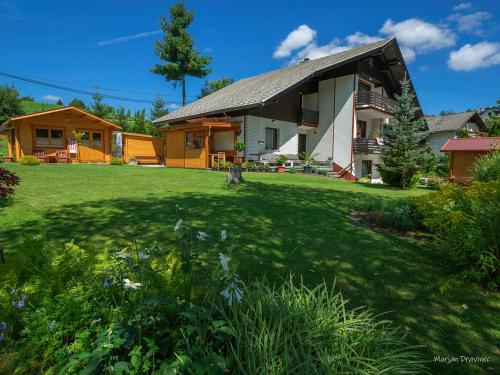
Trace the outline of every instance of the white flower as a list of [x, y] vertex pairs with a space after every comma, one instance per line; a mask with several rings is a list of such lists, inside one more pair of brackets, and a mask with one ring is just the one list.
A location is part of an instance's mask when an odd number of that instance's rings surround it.
[[227, 231], [228, 230], [225, 229], [221, 230], [220, 235], [221, 241], [225, 241], [227, 238]]
[[207, 233], [200, 231], [198, 231], [196, 237], [199, 239], [197, 240], [204, 241], [206, 238], [207, 240], [208, 235]]
[[183, 223], [183, 219], [179, 219], [175, 226], [174, 231], [177, 232], [181, 227]]
[[127, 289], [137, 289], [143, 285], [140, 283], [136, 283], [132, 281], [129, 279], [124, 279], [124, 287]]
[[219, 257], [221, 265], [224, 271], [229, 271], [229, 266], [228, 266], [231, 259], [230, 257], [226, 257], [224, 254], [220, 253], [219, 252]]
[[228, 302], [228, 305], [231, 306], [233, 302], [233, 299], [236, 299], [237, 302], [240, 303], [242, 299], [243, 295], [243, 291], [239, 288], [237, 286], [235, 282], [231, 282], [226, 289], [223, 290], [220, 294], [224, 297], [225, 297]]

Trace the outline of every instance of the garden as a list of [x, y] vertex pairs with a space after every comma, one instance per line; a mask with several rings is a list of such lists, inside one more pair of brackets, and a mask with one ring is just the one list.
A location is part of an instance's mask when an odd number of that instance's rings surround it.
[[[1, 264], [0, 319], [1, 324], [0, 373], [108, 373], [112, 374], [185, 373], [213, 374], [222, 373], [377, 373], [385, 369], [389, 373], [422, 373], [425, 366], [431, 373], [489, 373], [496, 366], [500, 299], [494, 285], [494, 272], [478, 278], [477, 268], [464, 267], [470, 260], [456, 257], [432, 237], [447, 235], [418, 229], [420, 225], [436, 226], [416, 218], [414, 210], [401, 208], [401, 201], [426, 202], [435, 211], [443, 193], [422, 189], [401, 190], [382, 186], [300, 175], [246, 172], [244, 184], [226, 186], [225, 173], [109, 165], [1, 165], [21, 178], [12, 199], [2, 201], [0, 220], [0, 242], [5, 250], [5, 264]], [[351, 220], [352, 212], [371, 212], [381, 217], [397, 214], [402, 218], [415, 218], [416, 224], [398, 232], [385, 231], [382, 218], [374, 227]], [[445, 363], [433, 360], [435, 356], [489, 357], [489, 362]], [[498, 188], [483, 182], [471, 189], [488, 189], [487, 194], [498, 197]], [[456, 239], [464, 243], [472, 233]], [[491, 232], [488, 242], [499, 239]]]

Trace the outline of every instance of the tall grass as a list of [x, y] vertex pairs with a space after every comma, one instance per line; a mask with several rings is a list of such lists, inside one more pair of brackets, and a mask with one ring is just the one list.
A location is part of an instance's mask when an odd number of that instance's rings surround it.
[[230, 348], [231, 359], [240, 373], [249, 375], [258, 374], [382, 374], [415, 374], [425, 372], [425, 366], [417, 353], [416, 348], [406, 346], [399, 331], [389, 327], [389, 322], [383, 320], [366, 310], [349, 310], [341, 294], [331, 290], [323, 283], [313, 289], [308, 288], [302, 284], [296, 285], [291, 279], [278, 288], [272, 288], [262, 284], [253, 285], [246, 290], [243, 302], [232, 306], [227, 313], [227, 319], [234, 332], [235, 338]]
[[475, 163], [473, 167], [473, 174], [475, 179], [482, 182], [486, 182], [494, 180], [500, 178], [500, 152], [496, 151], [491, 153], [483, 156], [478, 159]]

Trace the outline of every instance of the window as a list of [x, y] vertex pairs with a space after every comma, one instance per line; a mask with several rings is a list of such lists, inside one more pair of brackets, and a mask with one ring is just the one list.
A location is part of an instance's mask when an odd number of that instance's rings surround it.
[[358, 84], [358, 92], [360, 93], [367, 92], [371, 91], [371, 87], [370, 85], [365, 83], [361, 81], [359, 81]]
[[95, 132], [93, 134], [93, 147], [99, 149], [101, 148], [101, 133]]
[[366, 129], [367, 125], [366, 121], [359, 120], [357, 121], [356, 136], [358, 138], [366, 138]]
[[194, 132], [187, 132], [186, 135], [186, 148], [191, 149], [199, 149], [204, 147], [204, 131], [198, 131]]
[[269, 150], [274, 150], [278, 149], [278, 129], [274, 128], [265, 128], [265, 148]]
[[35, 128], [35, 142], [36, 146], [55, 147], [64, 147], [64, 133], [62, 129], [57, 129]]

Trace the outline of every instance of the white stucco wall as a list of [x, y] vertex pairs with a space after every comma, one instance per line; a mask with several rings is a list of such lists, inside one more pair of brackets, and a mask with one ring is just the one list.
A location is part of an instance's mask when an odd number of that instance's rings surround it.
[[[336, 113], [334, 129], [334, 152], [333, 161], [341, 167], [344, 168], [350, 164], [353, 138], [355, 135], [355, 128], [353, 132], [353, 114], [354, 108], [353, 104], [354, 98], [353, 94], [355, 75], [349, 75], [337, 78], [336, 77], [335, 94], [335, 113]], [[356, 120], [354, 115], [354, 124]]]
[[[246, 131], [247, 137], [246, 158], [249, 160], [258, 160], [260, 154], [272, 152], [278, 154], [298, 154], [298, 133], [297, 124], [278, 120], [274, 120], [266, 118], [261, 118], [256, 116], [246, 115], [246, 122], [247, 127]], [[278, 128], [278, 149], [274, 150], [265, 150], [265, 128]], [[258, 142], [262, 140], [262, 144]]]
[[319, 153], [316, 157], [317, 160], [326, 160], [332, 156], [333, 148], [333, 126], [334, 110], [333, 106], [334, 102], [335, 79], [319, 81], [318, 102], [319, 120], [318, 127], [315, 129], [307, 132], [306, 145], [307, 152], [314, 154]]
[[440, 149], [449, 138], [453, 138], [456, 134], [456, 132], [454, 131], [444, 131], [440, 132], [432, 133], [429, 140], [429, 145], [434, 153], [437, 155], [440, 155]]

